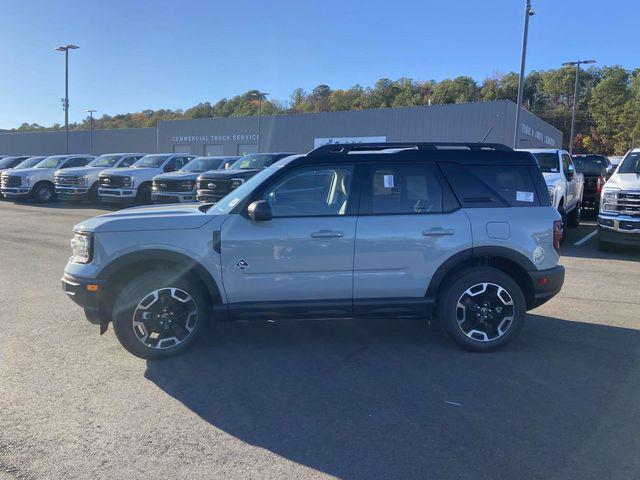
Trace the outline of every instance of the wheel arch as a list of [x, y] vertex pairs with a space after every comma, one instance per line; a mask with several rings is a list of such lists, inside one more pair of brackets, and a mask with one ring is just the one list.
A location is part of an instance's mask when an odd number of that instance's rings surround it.
[[184, 254], [168, 250], [158, 249], [149, 249], [124, 255], [112, 261], [99, 272], [97, 279], [103, 281], [105, 286], [100, 308], [109, 322], [111, 318], [110, 311], [116, 296], [128, 279], [139, 273], [156, 268], [169, 267], [178, 268], [181, 274], [190, 275], [197, 279], [212, 305], [222, 304], [221, 292], [216, 281], [207, 269], [195, 259]]
[[521, 253], [505, 247], [493, 246], [471, 248], [457, 253], [447, 259], [436, 271], [432, 277], [426, 292], [426, 297], [436, 300], [440, 297], [443, 287], [447, 284], [448, 280], [454, 278], [456, 274], [468, 268], [484, 266], [492, 267], [502, 271], [512, 277], [521, 288], [527, 303], [527, 308], [534, 303], [534, 286], [528, 272], [537, 270], [533, 262]]

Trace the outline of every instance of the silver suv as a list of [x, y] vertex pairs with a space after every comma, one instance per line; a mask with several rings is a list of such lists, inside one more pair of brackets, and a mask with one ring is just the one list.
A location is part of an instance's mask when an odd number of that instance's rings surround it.
[[71, 255], [61, 283], [71, 299], [83, 307], [88, 320], [105, 332], [110, 321], [121, 344], [132, 354], [148, 359], [161, 358], [184, 350], [195, 340], [208, 320], [247, 319], [379, 317], [383, 316], [433, 318], [456, 343], [469, 350], [482, 351], [499, 348], [514, 338], [523, 325], [526, 312], [558, 294], [564, 280], [564, 268], [558, 265], [562, 226], [559, 213], [551, 206], [548, 189], [534, 156], [495, 144], [383, 143], [379, 144], [325, 145], [305, 155], [286, 157], [255, 175], [214, 205], [194, 204], [132, 208], [87, 220], [75, 226]]

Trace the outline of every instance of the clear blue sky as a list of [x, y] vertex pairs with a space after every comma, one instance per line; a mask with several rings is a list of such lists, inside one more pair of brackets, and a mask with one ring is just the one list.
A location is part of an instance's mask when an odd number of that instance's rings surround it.
[[[72, 42], [82, 47], [70, 54], [70, 121], [81, 120], [89, 107], [108, 114], [163, 108], [187, 108], [201, 101], [214, 101], [255, 88], [271, 93], [273, 99], [287, 100], [293, 88], [301, 87], [309, 91], [322, 82], [334, 88], [346, 88], [357, 83], [370, 87], [380, 76], [395, 79], [403, 76], [424, 80], [469, 75], [480, 81], [494, 73], [518, 70], [524, 0], [450, 0], [444, 1], [332, 0], [317, 2], [300, 0], [270, 1], [156, 0], [2, 0], [2, 45], [0, 49], [0, 128], [12, 128], [25, 121], [48, 125], [63, 121], [60, 99], [64, 94], [63, 54], [52, 50], [57, 46]], [[639, 9], [636, 0], [532, 0], [536, 13], [531, 22], [527, 70], [553, 68], [572, 58], [596, 58], [599, 65], [620, 64], [627, 68], [640, 67], [638, 31]]]

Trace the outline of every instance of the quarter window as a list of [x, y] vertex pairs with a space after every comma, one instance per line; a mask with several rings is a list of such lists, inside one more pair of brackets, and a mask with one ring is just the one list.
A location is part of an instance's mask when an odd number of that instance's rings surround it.
[[313, 216], [333, 216], [346, 214], [353, 171], [353, 166], [309, 168], [289, 174], [265, 192], [263, 199], [269, 202], [274, 217]]

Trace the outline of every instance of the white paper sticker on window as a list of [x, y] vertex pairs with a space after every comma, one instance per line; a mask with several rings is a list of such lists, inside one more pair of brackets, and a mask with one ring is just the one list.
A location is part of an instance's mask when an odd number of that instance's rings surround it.
[[384, 187], [387, 188], [394, 188], [394, 176], [392, 175], [384, 175]]
[[516, 193], [516, 200], [520, 202], [527, 202], [531, 203], [534, 202], [534, 193], [532, 192], [518, 191]]

